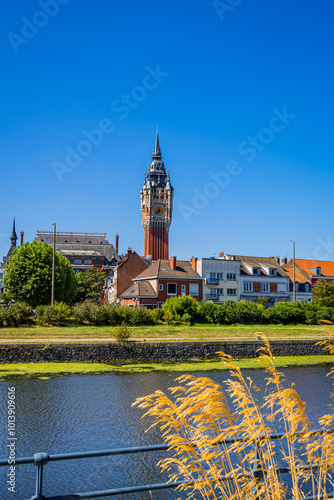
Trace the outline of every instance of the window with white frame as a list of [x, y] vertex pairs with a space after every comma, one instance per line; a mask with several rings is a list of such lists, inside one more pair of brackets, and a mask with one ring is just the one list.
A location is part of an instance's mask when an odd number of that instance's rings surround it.
[[91, 265], [92, 263], [92, 259], [85, 259], [84, 262], [85, 265]]
[[214, 272], [210, 272], [210, 279], [212, 280], [216, 280], [217, 276], [218, 275]]
[[275, 269], [269, 269], [269, 275], [272, 276], [277, 276], [277, 270]]
[[163, 288], [163, 284], [159, 284], [159, 291], [163, 291], [164, 287]]
[[307, 283], [305, 285], [305, 292], [310, 292], [310, 285], [311, 284]]
[[236, 274], [234, 273], [227, 273], [227, 280], [236, 280]]
[[277, 288], [277, 292], [280, 293], [286, 293], [286, 284], [284, 283], [278, 283]]
[[261, 283], [261, 292], [268, 293], [270, 292], [270, 284], [268, 283]]
[[167, 294], [170, 295], [176, 295], [177, 293], [177, 284], [175, 283], [167, 283]]
[[247, 293], [253, 292], [253, 283], [251, 282], [244, 282], [244, 292], [249, 292]]
[[74, 264], [78, 265], [81, 264], [82, 264], [82, 259], [74, 259]]
[[253, 268], [253, 275], [260, 275], [260, 268]]
[[194, 296], [198, 296], [199, 292], [199, 286], [196, 282], [195, 284], [189, 284], [189, 295]]
[[228, 288], [227, 291], [227, 295], [232, 296], [238, 295], [237, 294], [237, 290], [233, 288]]
[[223, 278], [223, 273], [217, 273], [217, 278], [218, 280], [222, 280]]
[[217, 294], [220, 295], [224, 295], [224, 289], [222, 288], [218, 288], [217, 290]]

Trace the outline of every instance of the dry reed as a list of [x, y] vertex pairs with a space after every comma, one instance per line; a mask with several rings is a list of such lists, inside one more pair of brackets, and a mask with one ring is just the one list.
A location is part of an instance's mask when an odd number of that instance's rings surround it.
[[[279, 500], [289, 498], [300, 500], [311, 494], [314, 499], [333, 499], [334, 435], [330, 433], [315, 433], [306, 413], [306, 406], [292, 387], [287, 387], [284, 375], [276, 370], [269, 343], [264, 335], [257, 333], [263, 342], [259, 355], [259, 360], [267, 375], [265, 395], [261, 395], [250, 378], [246, 379], [230, 357], [223, 353], [219, 354], [230, 370], [231, 377], [226, 382], [225, 390], [217, 383], [208, 378], [183, 375], [177, 379], [179, 385], [169, 389], [171, 397], [160, 391], [138, 399], [134, 404], [147, 410], [144, 416], [154, 418], [151, 427], [159, 426], [163, 438], [173, 451], [173, 455], [159, 462], [160, 467], [169, 473], [169, 481], [183, 480], [189, 483], [178, 488], [186, 491], [187, 499], [198, 497], [208, 500], [254, 500], [265, 499]], [[319, 428], [328, 429], [333, 428], [333, 413], [318, 418]], [[282, 471], [282, 467], [290, 470], [288, 487]], [[278, 432], [284, 436], [280, 439], [271, 439], [272, 435]], [[329, 342], [326, 346], [334, 355], [334, 348]]]

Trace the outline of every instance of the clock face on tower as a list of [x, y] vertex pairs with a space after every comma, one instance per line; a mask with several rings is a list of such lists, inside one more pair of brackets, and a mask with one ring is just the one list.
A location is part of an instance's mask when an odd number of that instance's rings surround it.
[[155, 206], [154, 210], [154, 214], [156, 217], [160, 217], [162, 216], [164, 212], [164, 208], [162, 206], [158, 205], [156, 206]]

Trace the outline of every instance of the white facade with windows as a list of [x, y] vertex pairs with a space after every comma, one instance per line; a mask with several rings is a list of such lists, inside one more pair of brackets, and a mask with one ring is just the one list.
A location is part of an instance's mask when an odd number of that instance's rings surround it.
[[240, 261], [234, 260], [227, 260], [223, 258], [202, 258], [197, 261], [197, 271], [203, 279], [203, 300], [211, 300], [219, 304], [225, 303], [226, 301], [231, 300], [236, 301], [240, 299]]
[[259, 298], [268, 298], [267, 304], [268, 306], [276, 304], [277, 302], [289, 300], [289, 285], [290, 281], [288, 275], [280, 264], [278, 258], [270, 257], [259, 257], [237, 256], [226, 255], [225, 259], [236, 259], [240, 260], [240, 300], [250, 300], [255, 301]]

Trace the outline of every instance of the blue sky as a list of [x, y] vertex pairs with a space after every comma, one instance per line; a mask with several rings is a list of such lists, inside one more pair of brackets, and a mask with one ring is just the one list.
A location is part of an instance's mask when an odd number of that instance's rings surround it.
[[170, 232], [170, 254], [187, 259], [191, 253], [198, 257], [209, 257], [220, 252], [264, 256], [293, 254], [290, 239], [296, 239], [296, 257], [334, 259], [334, 231], [332, 223], [333, 164], [334, 6], [332, 0], [292, 0], [150, 1], [113, 2], [105, 0], [12, 0], [2, 4], [0, 20], [2, 67], [0, 130], [1, 196], [0, 255], [7, 254], [13, 216], [17, 217], [17, 231], [24, 230], [26, 240], [32, 241], [37, 229], [50, 231], [54, 220], [59, 231], [106, 232], [110, 242], [118, 232], [122, 253], [130, 246], [141, 254], [143, 246], [139, 193], [151, 155], [157, 122], [165, 165], [170, 167], [172, 184], [175, 190], [173, 220]]

